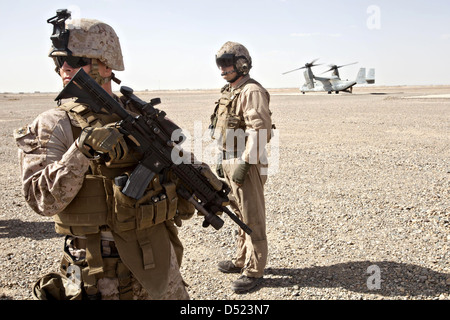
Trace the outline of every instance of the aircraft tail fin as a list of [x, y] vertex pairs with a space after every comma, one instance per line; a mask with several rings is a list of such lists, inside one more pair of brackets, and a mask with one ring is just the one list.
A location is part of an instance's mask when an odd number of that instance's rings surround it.
[[366, 82], [366, 69], [364, 68], [360, 68], [360, 69], [357, 75], [356, 80], [357, 84], [365, 84]]
[[312, 73], [310, 69], [304, 71], [304, 75], [306, 82], [306, 84], [309, 89], [313, 89], [314, 88], [314, 84], [313, 77]]
[[366, 82], [369, 84], [374, 84], [375, 82], [375, 70], [376, 69], [373, 68], [369, 69], [368, 74], [367, 72]]

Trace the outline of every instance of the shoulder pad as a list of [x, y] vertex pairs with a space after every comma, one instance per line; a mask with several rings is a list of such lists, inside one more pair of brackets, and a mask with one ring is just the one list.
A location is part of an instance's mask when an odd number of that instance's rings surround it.
[[67, 102], [57, 107], [67, 112], [70, 112], [81, 113], [87, 109], [88, 109], [87, 106], [84, 105], [80, 103], [78, 103], [74, 101], [69, 101], [71, 102]]
[[30, 133], [30, 127], [27, 125], [21, 128], [14, 130], [13, 135], [15, 140], [21, 139], [23, 137]]
[[40, 141], [37, 136], [33, 133], [31, 132], [30, 125], [29, 127], [28, 125], [14, 131], [14, 138], [16, 142], [18, 148], [22, 150], [26, 153], [30, 153], [35, 150], [41, 147], [41, 145]]

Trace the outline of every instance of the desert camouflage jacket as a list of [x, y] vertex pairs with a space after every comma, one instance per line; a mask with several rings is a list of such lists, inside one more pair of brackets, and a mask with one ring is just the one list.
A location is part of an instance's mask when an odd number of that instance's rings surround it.
[[26, 201], [34, 211], [45, 216], [51, 216], [57, 214], [69, 204], [81, 189], [85, 174], [89, 166], [89, 160], [79, 151], [74, 142], [70, 118], [64, 110], [55, 108], [42, 113], [29, 125], [15, 131], [15, 138], [19, 148], [18, 152], [23, 190]]

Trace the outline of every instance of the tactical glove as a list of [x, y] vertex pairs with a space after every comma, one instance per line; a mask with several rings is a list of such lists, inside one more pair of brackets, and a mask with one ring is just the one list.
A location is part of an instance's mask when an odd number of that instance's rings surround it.
[[232, 178], [232, 182], [233, 181], [239, 185], [242, 185], [244, 182], [246, 176], [250, 168], [250, 164], [246, 162], [242, 164], [239, 164], [234, 171]]
[[123, 159], [128, 153], [128, 147], [122, 135], [117, 128], [110, 126], [106, 126], [97, 128], [89, 127], [84, 128], [77, 142], [78, 147], [81, 152], [89, 158], [92, 158], [97, 155], [106, 155], [105, 161], [109, 162], [110, 161]]

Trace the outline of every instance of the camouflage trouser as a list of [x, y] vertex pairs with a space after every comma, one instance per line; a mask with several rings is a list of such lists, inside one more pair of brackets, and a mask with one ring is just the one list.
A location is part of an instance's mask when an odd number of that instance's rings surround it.
[[[171, 245], [171, 257], [168, 284], [168, 288], [165, 294], [159, 299], [164, 300], [186, 300], [190, 299], [180, 272], [179, 267], [173, 247]], [[102, 300], [120, 300], [119, 289], [119, 279], [117, 278], [104, 277], [97, 280], [97, 287]], [[147, 292], [131, 273], [132, 293], [132, 300], [153, 300], [151, 293]], [[72, 244], [72, 239], [68, 238], [66, 241], [66, 248], [72, 256], [77, 259], [84, 259], [85, 255], [85, 249], [75, 249]]]
[[262, 165], [251, 165], [247, 175], [243, 184], [239, 186], [232, 180], [232, 176], [237, 165], [239, 164], [238, 159], [232, 158], [233, 159], [223, 160], [223, 169], [226, 181], [230, 186], [232, 190], [230, 200], [230, 205], [238, 217], [252, 229], [251, 236], [247, 234], [240, 228], [236, 243], [237, 247], [236, 254], [232, 260], [236, 267], [244, 268], [242, 272], [246, 276], [259, 278], [263, 276], [268, 256], [268, 246], [266, 234], [266, 214], [265, 209], [264, 186], [268, 176], [261, 174]]
[[[179, 269], [174, 250], [172, 248], [168, 288], [166, 292], [162, 297], [161, 300], [188, 300], [189, 296], [187, 292]], [[103, 278], [98, 280], [97, 284], [103, 300], [119, 300], [119, 293], [118, 289], [119, 285], [119, 280], [116, 278]], [[149, 294], [132, 275], [133, 300], [153, 300]]]

